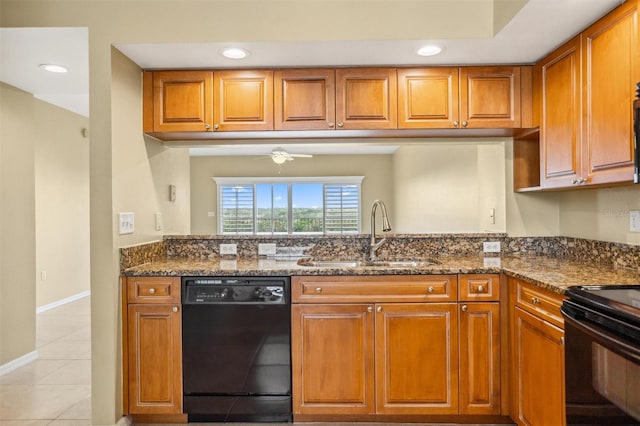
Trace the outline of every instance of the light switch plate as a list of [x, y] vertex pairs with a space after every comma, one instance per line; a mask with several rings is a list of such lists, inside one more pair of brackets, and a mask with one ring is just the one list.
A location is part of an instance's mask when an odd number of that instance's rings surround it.
[[134, 212], [120, 212], [119, 215], [119, 235], [128, 234], [132, 234], [134, 231]]
[[237, 244], [220, 244], [219, 247], [220, 251], [220, 255], [236, 255], [237, 253]]

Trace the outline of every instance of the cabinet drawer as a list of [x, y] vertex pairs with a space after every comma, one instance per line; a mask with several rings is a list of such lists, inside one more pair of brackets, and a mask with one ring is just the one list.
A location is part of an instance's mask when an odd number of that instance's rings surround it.
[[180, 290], [180, 277], [129, 277], [127, 280], [127, 299], [128, 303], [181, 303]]
[[297, 303], [315, 303], [334, 302], [341, 303], [364, 302], [368, 303], [383, 302], [402, 302], [457, 301], [457, 275], [404, 276], [332, 276], [292, 277], [292, 302]]
[[559, 327], [563, 328], [564, 322], [560, 310], [560, 308], [565, 297], [524, 282], [517, 281], [516, 296], [516, 306], [521, 308]]
[[480, 275], [468, 274], [458, 275], [459, 285], [459, 301], [499, 301], [500, 291], [500, 274], [484, 274]]

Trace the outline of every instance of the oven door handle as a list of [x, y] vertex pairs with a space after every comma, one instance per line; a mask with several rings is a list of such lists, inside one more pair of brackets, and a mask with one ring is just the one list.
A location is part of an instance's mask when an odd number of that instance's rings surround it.
[[580, 320], [572, 313], [565, 310], [564, 305], [561, 310], [565, 317], [565, 324], [571, 324], [579, 330], [584, 332], [591, 336], [604, 346], [613, 351], [633, 358], [640, 362], [640, 348], [619, 337], [619, 336], [604, 329], [596, 326], [589, 322]]

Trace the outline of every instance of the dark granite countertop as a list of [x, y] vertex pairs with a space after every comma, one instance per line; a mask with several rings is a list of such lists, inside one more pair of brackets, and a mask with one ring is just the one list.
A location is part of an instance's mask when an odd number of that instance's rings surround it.
[[455, 256], [450, 255], [437, 258], [438, 264], [421, 267], [407, 267], [391, 268], [383, 266], [329, 267], [301, 266], [295, 260], [249, 259], [213, 259], [169, 258], [148, 263], [129, 268], [124, 271], [125, 276], [235, 276], [350, 275], [467, 274], [504, 273], [563, 295], [566, 288], [576, 285], [603, 285], [640, 284], [640, 273], [634, 270], [591, 264], [583, 262], [538, 255], [526, 255], [495, 257], [485, 257], [478, 255]]

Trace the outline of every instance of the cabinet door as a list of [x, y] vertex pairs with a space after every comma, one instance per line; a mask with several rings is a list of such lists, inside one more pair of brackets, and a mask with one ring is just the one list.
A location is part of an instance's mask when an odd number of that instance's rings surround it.
[[242, 71], [215, 71], [214, 76], [214, 131], [250, 131], [273, 130], [273, 71], [250, 70]]
[[336, 125], [338, 129], [397, 129], [397, 81], [395, 68], [357, 69], [336, 69]]
[[276, 71], [274, 77], [275, 105], [274, 103], [275, 130], [326, 130], [335, 128], [335, 69], [305, 69], [303, 70], [284, 70]]
[[378, 414], [458, 414], [458, 326], [457, 303], [424, 303], [422, 304], [376, 304], [376, 409]]
[[520, 67], [462, 67], [460, 71], [460, 112], [461, 128], [519, 128], [521, 123]]
[[498, 303], [465, 303], [460, 305], [460, 378], [460, 414], [500, 414], [500, 307]]
[[174, 414], [182, 412], [182, 353], [180, 305], [147, 305], [133, 304], [128, 306], [128, 341], [129, 385], [129, 414]]
[[585, 176], [588, 182], [593, 184], [629, 181], [633, 179], [633, 129], [632, 102], [634, 98], [635, 83], [640, 80], [640, 73], [638, 69], [639, 44], [637, 28], [637, 2], [627, 2], [583, 32], [582, 44], [583, 48], [583, 91], [584, 119], [583, 136], [585, 140], [585, 147], [583, 151], [583, 162], [586, 166]]
[[542, 60], [538, 67], [541, 77], [541, 105], [542, 111], [540, 135], [541, 151], [541, 186], [546, 188], [571, 186], [576, 179], [581, 176], [581, 92], [580, 74], [581, 58], [580, 37], [576, 37]]
[[515, 360], [514, 371], [517, 376], [515, 385], [517, 418], [515, 419], [519, 425], [543, 426], [548, 425], [565, 425], [564, 366], [564, 331], [559, 328], [516, 307], [515, 312]]
[[373, 414], [375, 409], [374, 400], [374, 317], [372, 305], [292, 305], [292, 352], [293, 410], [294, 414]]
[[[208, 130], [212, 122], [213, 92], [213, 73], [209, 71], [165, 71], [161, 72], [153, 72], [153, 132], [203, 132]], [[148, 101], [148, 96], [145, 96], [145, 101]]]
[[458, 68], [420, 68], [418, 69], [398, 69], [398, 128], [455, 128], [459, 125], [458, 94]]

